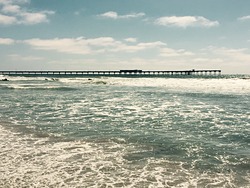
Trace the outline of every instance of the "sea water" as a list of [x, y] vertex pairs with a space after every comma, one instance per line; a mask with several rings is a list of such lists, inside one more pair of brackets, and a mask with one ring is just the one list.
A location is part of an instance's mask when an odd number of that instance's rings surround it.
[[134, 187], [167, 187], [250, 187], [250, 76], [233, 76], [210, 77], [193, 76], [171, 78], [157, 77], [142, 78], [138, 77], [131, 78], [109, 77], [60, 77], [56, 78], [36, 77], [0, 76], [1, 80], [6, 77], [9, 81], [0, 81], [0, 187]]

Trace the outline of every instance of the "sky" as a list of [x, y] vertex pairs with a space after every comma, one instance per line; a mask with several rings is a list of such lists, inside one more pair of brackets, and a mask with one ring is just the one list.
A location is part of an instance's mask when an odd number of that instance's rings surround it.
[[250, 74], [250, 0], [244, 0], [0, 0], [0, 70], [115, 70], [126, 69], [161, 70], [220, 69], [226, 74]]

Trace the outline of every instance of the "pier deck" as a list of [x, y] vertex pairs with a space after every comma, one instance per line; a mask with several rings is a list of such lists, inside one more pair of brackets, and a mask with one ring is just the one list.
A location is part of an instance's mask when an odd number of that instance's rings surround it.
[[0, 71], [0, 75], [17, 76], [47, 76], [53, 75], [62, 76], [70, 75], [75, 76], [79, 75], [94, 76], [134, 76], [132, 75], [144, 76], [142, 75], [148, 76], [173, 75], [221, 75], [221, 70], [196, 70], [192, 69], [194, 70], [173, 71], [161, 70], [145, 70], [147, 71], [141, 70], [128, 70], [108, 71], [96, 71], [98, 70], [92, 71]]

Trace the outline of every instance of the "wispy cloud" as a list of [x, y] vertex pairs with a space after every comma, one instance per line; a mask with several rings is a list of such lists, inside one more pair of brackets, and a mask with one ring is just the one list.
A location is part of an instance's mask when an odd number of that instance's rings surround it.
[[239, 62], [245, 63], [249, 63], [250, 61], [250, 56], [249, 49], [245, 48], [233, 48], [219, 47], [211, 46], [206, 49], [205, 50], [205, 51], [209, 51], [214, 54], [227, 60], [230, 62], [230, 61], [234, 61], [236, 63], [241, 63]]
[[0, 38], [0, 45], [10, 45], [15, 43], [15, 40], [8, 38]]
[[48, 16], [53, 14], [56, 12], [52, 11], [46, 11], [48, 10], [40, 11], [35, 11], [29, 10], [23, 6], [30, 2], [27, 0], [0, 0], [0, 25], [7, 25], [20, 24], [31, 25], [40, 23], [49, 22]]
[[161, 49], [161, 53], [160, 55], [164, 57], [178, 57], [189, 56], [193, 56], [194, 54], [194, 53], [187, 51], [183, 49], [177, 49], [167, 48], [163, 48]]
[[131, 43], [137, 42], [137, 39], [135, 38], [128, 38], [124, 39], [126, 42], [133, 42]]
[[208, 58], [199, 57], [195, 58], [191, 61], [198, 63], [205, 63], [209, 64], [214, 63], [223, 63], [224, 62], [223, 59], [217, 58], [210, 58], [212, 57]]
[[125, 42], [117, 40], [111, 37], [88, 38], [80, 37], [78, 38], [67, 38], [43, 39], [37, 39], [39, 38], [22, 41], [22, 42], [31, 46], [36, 49], [43, 50], [50, 50], [65, 53], [72, 54], [87, 55], [99, 53], [112, 52], [134, 53], [140, 51], [155, 48], [160, 48], [167, 45], [164, 43], [159, 41], [151, 42], [139, 43], [133, 42], [135, 43], [128, 44]]
[[192, 27], [212, 27], [220, 25], [218, 21], [212, 21], [204, 17], [200, 16], [172, 16], [168, 17], [168, 16], [166, 17], [161, 17], [157, 19], [156, 19], [154, 23], [157, 25], [168, 26], [183, 27], [181, 28]]
[[21, 7], [18, 5], [9, 4], [5, 4], [2, 9], [2, 12], [7, 13], [20, 13], [21, 11]]
[[7, 56], [12, 60], [17, 61], [25, 61], [25, 62], [29, 61], [33, 62], [36, 61], [40, 61], [44, 59], [42, 57], [32, 56], [27, 56], [16, 54], [11, 54]]
[[141, 13], [133, 13], [124, 15], [120, 15], [116, 12], [112, 11], [108, 11], [110, 12], [106, 12], [102, 14], [98, 15], [99, 17], [111, 19], [128, 19], [141, 17], [145, 16], [145, 13], [139, 12]]
[[33, 39], [25, 40], [24, 43], [25, 43], [35, 48], [35, 49], [44, 50], [51, 50], [65, 53], [74, 54], [89, 54], [91, 51], [89, 47], [88, 46], [82, 38], [75, 38], [77, 39], [71, 38], [65, 38], [61, 39], [57, 38], [53, 39], [42, 39], [37, 38]]
[[0, 0], [0, 4], [9, 4], [13, 2], [20, 4], [24, 4], [30, 2], [30, 0]]
[[55, 13], [52, 11], [43, 11], [41, 12], [33, 12], [31, 13], [27, 12], [23, 12], [20, 14], [21, 18], [19, 21], [19, 24], [25, 24], [29, 25], [42, 23], [45, 22], [49, 22], [48, 17], [48, 15], [51, 15]]
[[[160, 41], [140, 42], [135, 38], [127, 38], [119, 40], [112, 37], [105, 37], [91, 38], [80, 37], [76, 38], [57, 38], [47, 39], [33, 38], [26, 40], [16, 40], [9, 38], [0, 38], [0, 44], [5, 45], [17, 44], [19, 45], [23, 44], [31, 47], [31, 49], [62, 53], [63, 55], [68, 54], [72, 57], [75, 57], [93, 58], [97, 60], [100, 56], [105, 55], [105, 57], [120, 57], [121, 54], [125, 54], [129, 57], [138, 57], [145, 52], [153, 52], [156, 60], [164, 62], [178, 62], [185, 66], [190, 63], [198, 66], [206, 64], [209, 66], [212, 64], [214, 65], [225, 64], [228, 62], [232, 62], [236, 63], [240, 62], [244, 63], [248, 63], [250, 60], [249, 50], [244, 48], [239, 49], [211, 46], [197, 51], [192, 51], [181, 48], [174, 48], [168, 47], [166, 43]], [[34, 56], [25, 56], [13, 54], [8, 55], [12, 60], [16, 60], [20, 59], [30, 61], [39, 61], [43, 58]], [[130, 59], [120, 59], [120, 61], [130, 61]], [[148, 58], [141, 58], [146, 62]]]
[[245, 21], [250, 20], [250, 15], [246, 15], [248, 16], [239, 17], [238, 20], [241, 21]]
[[17, 18], [13, 16], [10, 16], [4, 15], [0, 13], [0, 25], [10, 25], [16, 23], [17, 23]]

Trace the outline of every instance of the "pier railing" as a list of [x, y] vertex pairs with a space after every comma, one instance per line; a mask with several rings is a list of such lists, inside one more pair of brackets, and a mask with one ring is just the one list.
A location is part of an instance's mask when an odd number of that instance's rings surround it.
[[97, 71], [99, 70], [91, 71], [41, 71], [0, 71], [0, 75], [17, 76], [37, 76], [56, 75], [61, 76], [72, 75], [78, 76], [76, 75], [97, 76], [123, 76], [144, 75], [160, 76], [160, 75], [164, 76], [165, 75], [212, 75], [221, 75], [221, 70], [196, 70], [192, 69], [194, 70], [171, 71], [163, 70], [128, 70], [108, 71]]

